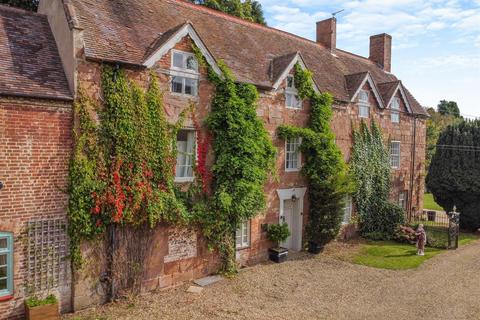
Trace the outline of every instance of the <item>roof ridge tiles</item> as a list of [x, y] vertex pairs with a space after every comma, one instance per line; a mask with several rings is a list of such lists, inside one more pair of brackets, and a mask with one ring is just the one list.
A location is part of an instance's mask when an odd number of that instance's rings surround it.
[[368, 62], [375, 65], [375, 63], [368, 58], [348, 51], [342, 49], [336, 48], [335, 50], [340, 52], [362, 60], [366, 62]]
[[292, 33], [264, 25], [254, 22], [243, 19], [220, 11], [203, 6], [190, 3], [185, 0], [168, 0], [168, 1], [177, 3], [186, 7], [188, 7], [203, 13], [210, 14], [217, 16], [236, 23], [247, 26], [255, 27], [259, 29], [263, 29], [272, 32], [288, 36], [297, 39], [301, 40], [310, 44], [315, 45], [324, 49], [328, 49], [323, 45], [315, 41], [299, 36]]

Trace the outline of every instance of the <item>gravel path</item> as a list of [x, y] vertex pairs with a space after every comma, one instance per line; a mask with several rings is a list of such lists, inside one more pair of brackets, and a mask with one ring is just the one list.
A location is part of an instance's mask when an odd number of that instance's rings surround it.
[[157, 319], [380, 319], [394, 320], [399, 319], [449, 319], [480, 319], [480, 240], [456, 251], [450, 251], [439, 255], [429, 260], [416, 270], [399, 271], [383, 270], [351, 264], [333, 257], [329, 254], [313, 257], [300, 254], [296, 260], [277, 265], [273, 264], [258, 265], [241, 272], [235, 279], [222, 281], [207, 288], [200, 294], [185, 293], [187, 285], [143, 296], [136, 301], [111, 304], [76, 315], [73, 319], [139, 319], [144, 320]]

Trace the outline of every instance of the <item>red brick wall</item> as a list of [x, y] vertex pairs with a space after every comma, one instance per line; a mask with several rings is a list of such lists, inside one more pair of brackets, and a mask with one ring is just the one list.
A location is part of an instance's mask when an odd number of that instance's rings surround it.
[[[0, 192], [0, 231], [14, 232], [14, 298], [0, 303], [0, 319], [19, 318], [23, 316], [24, 281], [25, 277], [25, 258], [23, 251], [25, 224], [28, 220], [37, 218], [56, 217], [66, 217], [67, 196], [64, 191], [67, 183], [68, 163], [71, 144], [71, 130], [72, 120], [71, 105], [57, 102], [44, 102], [28, 100], [0, 98], [0, 180], [6, 185]], [[69, 288], [62, 288], [61, 292], [56, 293], [60, 295], [64, 310], [69, 308]]]

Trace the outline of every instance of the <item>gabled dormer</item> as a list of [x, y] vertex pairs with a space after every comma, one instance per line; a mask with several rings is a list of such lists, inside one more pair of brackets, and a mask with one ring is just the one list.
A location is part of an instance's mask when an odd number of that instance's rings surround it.
[[411, 107], [402, 84], [401, 81], [392, 81], [394, 82], [380, 83], [378, 86], [381, 93], [386, 106], [390, 113], [391, 122], [395, 124], [400, 123], [402, 113], [412, 113]]
[[345, 76], [347, 90], [351, 99], [350, 102], [355, 103], [358, 108], [358, 113], [359, 117], [364, 118], [369, 118], [371, 109], [374, 105], [382, 109], [384, 108], [384, 104], [378, 88], [369, 72], [364, 72]]
[[[295, 66], [297, 63], [304, 69], [308, 69], [300, 52], [294, 52], [285, 55], [279, 56], [273, 59], [271, 63], [270, 71], [272, 82], [272, 89], [275, 91], [282, 87], [284, 83], [285, 107], [291, 109], [302, 109], [303, 103], [298, 94], [298, 91], [295, 84], [294, 74]], [[319, 93], [319, 89], [314, 81], [314, 89]]]

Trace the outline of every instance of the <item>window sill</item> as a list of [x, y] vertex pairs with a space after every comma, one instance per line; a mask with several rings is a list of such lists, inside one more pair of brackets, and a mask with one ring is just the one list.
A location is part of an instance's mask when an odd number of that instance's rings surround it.
[[295, 110], [299, 111], [304, 109], [302, 108], [304, 107], [292, 107], [286, 106], [286, 109]]
[[170, 94], [174, 96], [185, 98], [196, 100], [200, 99], [198, 95], [192, 95], [181, 93], [170, 91], [169, 92]]
[[236, 251], [243, 251], [251, 248], [250, 244], [249, 246], [241, 247], [236, 247]]
[[301, 168], [296, 168], [298, 169], [285, 169], [285, 172], [290, 173], [300, 172], [301, 170]]
[[0, 302], [8, 301], [14, 298], [14, 296], [12, 295], [7, 295], [5, 296], [0, 296]]
[[189, 177], [191, 178], [175, 178], [174, 181], [176, 183], [185, 183], [194, 182], [194, 177]]

